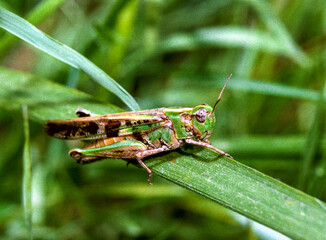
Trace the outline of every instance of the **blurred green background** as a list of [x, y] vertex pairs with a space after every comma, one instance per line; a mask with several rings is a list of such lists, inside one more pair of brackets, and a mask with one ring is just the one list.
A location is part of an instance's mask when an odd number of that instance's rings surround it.
[[[311, 1], [299, 0], [291, 1], [275, 0], [271, 1], [253, 0], [165, 0], [115, 0], [27, 0], [1, 0], [0, 6], [24, 18], [52, 37], [76, 50], [96, 64], [126, 89], [137, 101], [142, 109], [175, 106], [191, 107], [203, 103], [214, 104], [221, 88], [229, 75], [233, 74], [216, 111], [217, 125], [211, 140], [213, 145], [231, 154], [236, 160], [284, 182], [322, 200], [326, 201], [325, 180], [326, 163], [324, 134], [325, 128], [326, 2], [322, 0]], [[67, 155], [72, 143], [49, 138], [44, 132], [41, 124], [30, 121], [32, 172], [33, 235], [35, 239], [273, 239], [273, 235], [244, 218], [199, 196], [154, 175], [153, 186], [147, 186], [147, 173], [131, 165], [127, 169], [125, 161], [107, 160], [85, 166], [78, 165]], [[0, 114], [0, 234], [6, 239], [23, 239], [29, 234], [25, 225], [22, 201], [24, 130], [21, 112], [1, 109]], [[23, 75], [29, 73], [86, 92], [100, 101], [110, 103], [129, 110], [120, 100], [85, 74], [53, 58], [1, 29], [0, 34], [0, 55], [2, 71], [6, 68], [20, 71]]]

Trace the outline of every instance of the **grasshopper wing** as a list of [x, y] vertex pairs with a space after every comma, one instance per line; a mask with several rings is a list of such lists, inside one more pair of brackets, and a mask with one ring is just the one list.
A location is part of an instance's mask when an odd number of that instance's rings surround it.
[[48, 135], [61, 139], [83, 139], [88, 140], [97, 139], [101, 139], [120, 136], [126, 136], [136, 134], [140, 132], [148, 132], [163, 126], [169, 121], [163, 112], [163, 108], [157, 109], [140, 111], [119, 113], [88, 117], [82, 117], [64, 120], [53, 120], [45, 122], [45, 129]]

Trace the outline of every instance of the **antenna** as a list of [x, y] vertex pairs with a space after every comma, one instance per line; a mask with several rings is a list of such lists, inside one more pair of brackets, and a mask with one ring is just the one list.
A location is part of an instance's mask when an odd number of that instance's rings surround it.
[[221, 96], [224, 90], [230, 79], [232, 75], [231, 73], [227, 80], [225, 84], [224, 85], [224, 86], [221, 91], [217, 100], [213, 108], [212, 114], [214, 112], [217, 105], [221, 98]]

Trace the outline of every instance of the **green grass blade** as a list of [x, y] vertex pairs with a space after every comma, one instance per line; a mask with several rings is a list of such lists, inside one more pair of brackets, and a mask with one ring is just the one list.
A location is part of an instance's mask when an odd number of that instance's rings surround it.
[[76, 68], [81, 69], [89, 75], [100, 84], [119, 97], [130, 109], [135, 110], [139, 109], [138, 105], [131, 95], [109, 76], [86, 58], [74, 50], [63, 44], [53, 39], [36, 28], [25, 20], [10, 12], [0, 8], [0, 26], [20, 38], [52, 56]]
[[307, 66], [311, 64], [311, 60], [309, 58], [299, 47], [294, 41], [286, 27], [274, 13], [271, 5], [268, 1], [254, 0], [242, 0], [248, 3], [253, 6], [268, 29], [271, 31], [273, 36], [278, 40], [280, 44], [282, 44], [288, 55], [292, 57], [292, 60], [296, 62], [302, 66]]
[[[228, 85], [228, 89], [231, 89], [235, 91], [252, 93], [265, 95], [270, 96], [285, 97], [289, 98], [306, 100], [317, 101], [320, 99], [318, 91], [309, 89], [286, 85], [282, 83], [273, 82], [269, 82], [261, 80], [254, 80], [247, 78], [233, 75]], [[199, 80], [205, 78], [205, 87], [212, 89], [217, 89], [223, 86], [226, 76], [221, 76], [217, 77], [217, 74], [199, 74], [201, 75], [190, 74], [187, 72], [180, 72], [175, 73], [173, 83], [168, 92], [163, 94], [168, 96], [161, 97], [161, 99], [170, 99], [173, 95], [177, 93], [177, 89], [181, 89], [185, 81], [190, 81], [194, 89], [202, 87]], [[182, 92], [180, 90], [178, 94], [180, 99], [182, 99]], [[204, 99], [206, 96], [203, 96]]]
[[300, 99], [318, 101], [319, 97], [319, 93], [316, 91], [292, 86], [288, 86], [281, 83], [270, 82], [255, 80], [251, 80], [239, 78], [235, 77], [230, 83], [228, 87], [229, 87], [235, 90], [248, 92], [261, 94], [273, 96], [293, 98], [296, 99]]
[[96, 113], [100, 113], [100, 114], [121, 112], [121, 109], [109, 104], [104, 104], [92, 98], [89, 95], [76, 90], [65, 87], [56, 83], [51, 82], [35, 76], [2, 68], [0, 68], [0, 82], [1, 86], [0, 91], [0, 107], [12, 111], [19, 111], [22, 104], [23, 105], [27, 105], [29, 109], [29, 117], [33, 120], [43, 124], [44, 121], [52, 119], [76, 118], [75, 110], [79, 107], [91, 110]]
[[179, 33], [171, 35], [160, 43], [160, 51], [173, 51], [192, 50], [205, 47], [220, 47], [233, 48], [240, 47], [286, 56], [295, 62], [297, 62], [302, 65], [307, 64], [307, 58], [304, 53], [299, 48], [289, 44], [284, 44], [284, 39], [280, 38], [276, 35], [272, 35], [268, 32], [249, 28], [237, 27], [212, 27], [210, 28], [206, 28], [200, 29], [191, 34]]
[[[37, 5], [34, 9], [29, 12], [26, 18], [28, 22], [35, 25], [46, 19], [46, 17], [50, 15], [65, 2], [68, 0], [43, 0], [42, 2]], [[17, 40], [17, 38], [11, 34], [7, 33], [0, 40], [0, 53], [4, 53], [3, 52], [8, 50]], [[9, 9], [6, 7], [2, 7], [7, 9]]]
[[269, 35], [268, 33], [253, 29], [236, 27], [214, 27], [202, 29], [196, 32], [196, 39], [201, 43], [211, 46], [216, 46], [237, 47], [245, 47], [251, 49], [256, 49], [261, 50], [266, 52], [279, 53], [288, 50], [284, 46], [280, 45], [278, 40]]
[[32, 23], [36, 23], [41, 21], [51, 14], [63, 4], [68, 0], [42, 0], [27, 16], [27, 21]]
[[322, 139], [325, 117], [325, 111], [324, 100], [321, 93], [321, 97], [319, 102], [318, 103], [317, 108], [315, 112], [314, 120], [307, 138], [306, 146], [304, 147], [303, 158], [301, 169], [301, 174], [299, 175], [299, 179], [298, 188], [306, 191], [307, 189], [308, 178], [309, 174], [312, 169], [313, 160], [318, 152], [320, 145], [320, 139]]
[[[311, 235], [316, 239], [324, 239], [326, 234], [325, 224], [326, 220], [326, 205], [321, 201], [235, 161], [221, 156], [211, 150], [198, 147], [189, 147], [144, 160], [154, 173], [153, 185], [155, 189], [155, 178], [160, 176], [169, 180], [239, 213], [289, 236], [296, 239], [311, 239]], [[74, 109], [66, 109], [62, 106], [68, 103], [70, 108], [74, 106], [84, 107], [84, 104], [89, 104], [87, 109], [99, 113], [117, 111], [115, 107], [94, 102], [85, 94], [33, 76], [17, 72], [0, 69], [0, 83], [2, 87], [0, 91], [0, 106], [14, 111], [23, 100], [31, 108], [30, 112], [33, 119], [41, 123], [46, 119], [63, 118], [71, 118], [74, 114]], [[56, 97], [47, 96], [51, 90]], [[147, 178], [147, 174], [144, 170], [144, 182]], [[10, 84], [5, 83], [10, 79]], [[45, 91], [42, 91], [39, 86]]]
[[223, 157], [209, 150], [195, 147], [195, 151], [179, 152], [175, 151], [171, 153], [145, 161], [145, 164], [152, 169], [154, 173], [165, 178], [237, 212], [295, 239], [311, 239], [311, 235], [316, 239], [324, 239], [326, 232], [325, 224], [326, 218], [326, 204], [317, 199], [310, 196], [233, 160]]
[[24, 129], [25, 141], [23, 155], [23, 201], [25, 217], [25, 220], [29, 235], [29, 239], [33, 239], [32, 228], [32, 166], [30, 152], [30, 141], [29, 126], [28, 113], [28, 109], [26, 105], [24, 105], [22, 109], [23, 111], [23, 119]]

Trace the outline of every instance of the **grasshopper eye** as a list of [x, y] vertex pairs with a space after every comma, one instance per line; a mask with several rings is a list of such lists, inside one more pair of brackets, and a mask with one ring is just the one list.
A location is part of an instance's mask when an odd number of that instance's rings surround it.
[[204, 108], [200, 108], [195, 114], [196, 120], [201, 123], [205, 122], [206, 118], [207, 112]]

